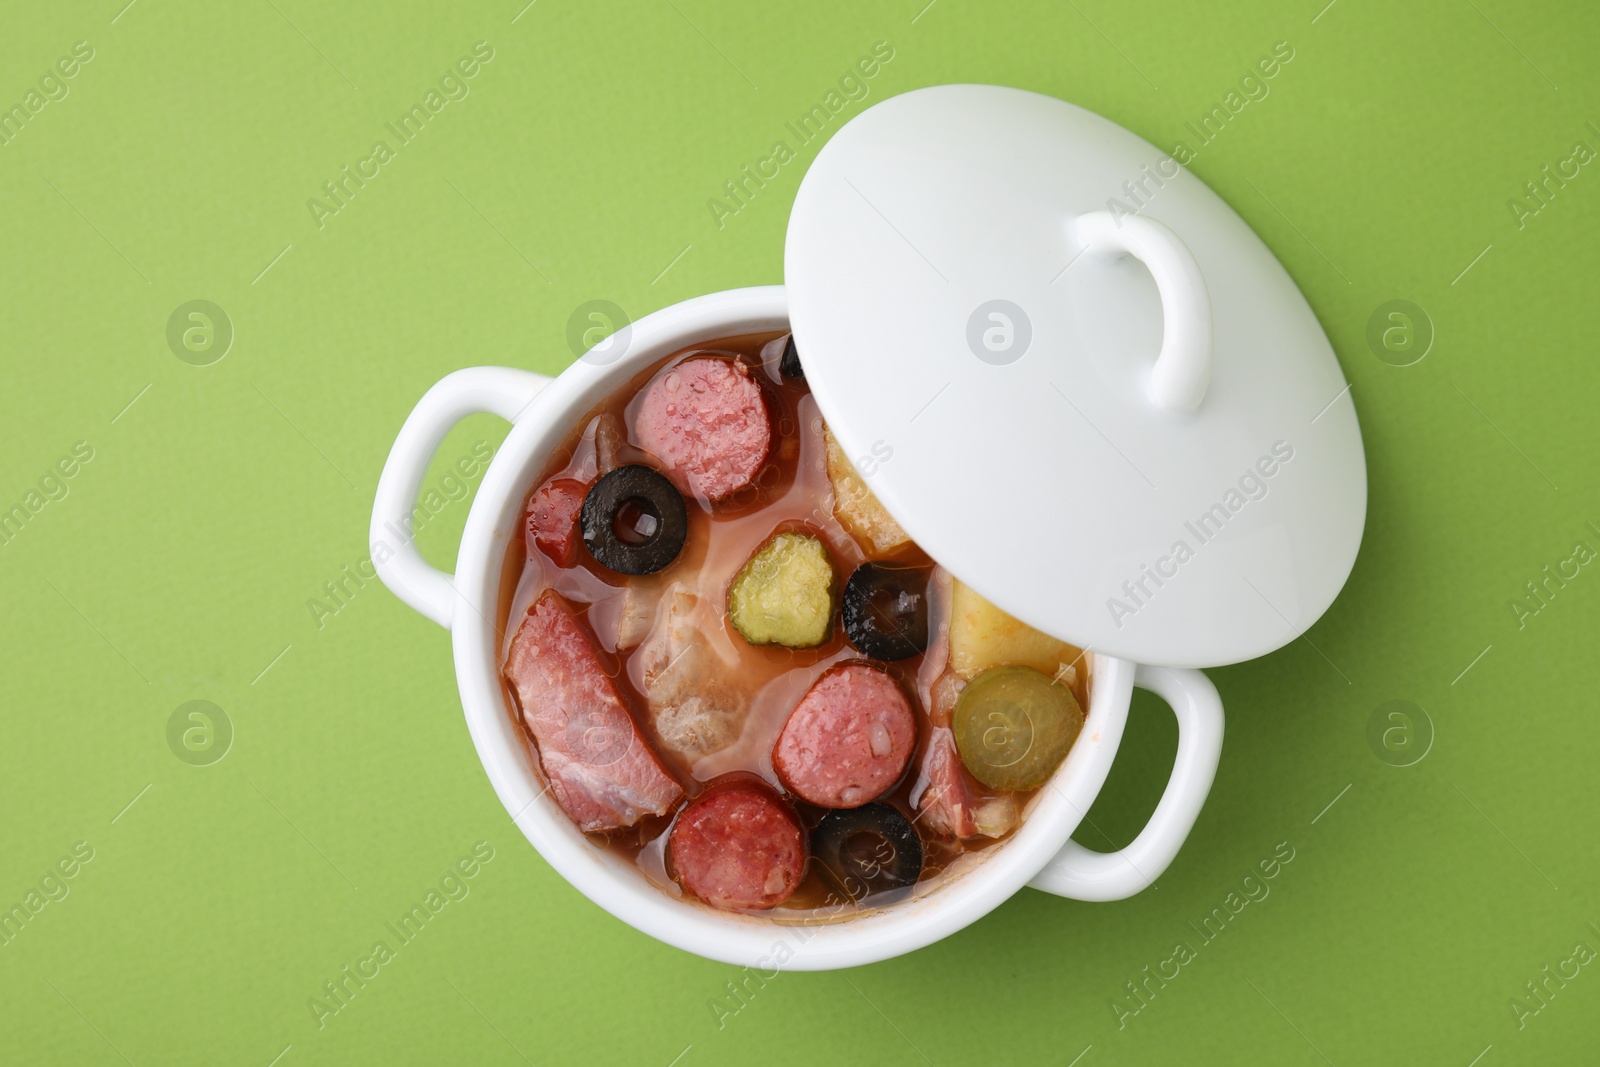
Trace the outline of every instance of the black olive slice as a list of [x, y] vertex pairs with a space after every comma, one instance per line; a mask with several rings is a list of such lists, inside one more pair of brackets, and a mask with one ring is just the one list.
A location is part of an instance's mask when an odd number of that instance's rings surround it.
[[927, 569], [869, 562], [858, 566], [846, 583], [842, 598], [842, 625], [852, 646], [868, 657], [888, 661], [905, 659], [925, 651], [928, 641]]
[[804, 378], [805, 374], [799, 358], [794, 338], [791, 334], [786, 341], [779, 368], [781, 375], [786, 378]]
[[921, 840], [909, 820], [892, 806], [881, 803], [871, 803], [857, 808], [832, 810], [823, 817], [811, 837], [812, 852], [828, 877], [853, 900], [914, 885], [923, 869], [923, 850]]
[[662, 473], [644, 465], [628, 465], [614, 469], [597, 480], [584, 499], [580, 516], [582, 539], [595, 560], [612, 571], [630, 575], [650, 574], [665, 568], [677, 558], [687, 538], [687, 515], [682, 495]]

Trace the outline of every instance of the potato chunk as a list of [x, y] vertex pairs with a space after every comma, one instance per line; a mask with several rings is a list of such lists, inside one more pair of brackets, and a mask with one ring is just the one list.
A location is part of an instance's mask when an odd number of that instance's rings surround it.
[[[950, 668], [965, 679], [991, 667], [1003, 665], [1029, 666], [1053, 678], [1083, 655], [1079, 649], [1030, 627], [1001, 610], [958, 579], [953, 579], [949, 638]], [[1076, 675], [1066, 682], [1070, 687]]]
[[824, 428], [827, 454], [827, 470], [833, 490], [833, 509], [835, 517], [856, 540], [865, 544], [873, 554], [884, 554], [910, 542], [910, 538], [872, 493], [829, 430]]

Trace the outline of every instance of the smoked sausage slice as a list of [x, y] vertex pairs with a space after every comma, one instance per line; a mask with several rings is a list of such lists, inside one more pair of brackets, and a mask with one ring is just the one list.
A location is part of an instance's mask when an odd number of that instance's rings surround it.
[[673, 825], [668, 842], [669, 864], [676, 880], [690, 893], [714, 907], [732, 910], [770, 909], [789, 897], [801, 883], [806, 863], [805, 834], [794, 812], [772, 789], [754, 778], [738, 775], [731, 780], [715, 783], [686, 806]]
[[772, 426], [761, 386], [744, 363], [732, 358], [700, 356], [679, 362], [654, 380], [645, 393], [635, 421], [638, 443], [657, 458], [664, 472], [680, 490], [713, 503], [748, 485], [761, 472], [771, 446]]
[[780, 734], [772, 754], [774, 770], [787, 789], [811, 803], [830, 808], [854, 808], [872, 801], [894, 785], [906, 768], [916, 741], [916, 723], [909, 701], [896, 681], [884, 671], [861, 662], [831, 668], [812, 685], [790, 716]]

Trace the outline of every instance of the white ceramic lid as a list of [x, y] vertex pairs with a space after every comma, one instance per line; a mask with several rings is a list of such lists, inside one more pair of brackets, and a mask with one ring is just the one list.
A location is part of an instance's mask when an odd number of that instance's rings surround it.
[[798, 190], [788, 229], [785, 268], [794, 334], [811, 389], [835, 434], [882, 503], [931, 556], [999, 606], [1038, 629], [1106, 654], [1152, 664], [1207, 667], [1252, 659], [1288, 643], [1317, 621], [1343, 586], [1359, 548], [1367, 501], [1363, 450], [1348, 385], [1317, 319], [1284, 269], [1245, 223], [1213, 191], [1158, 149], [1104, 118], [1050, 97], [1002, 87], [952, 84], [888, 98], [844, 125], [822, 149]]

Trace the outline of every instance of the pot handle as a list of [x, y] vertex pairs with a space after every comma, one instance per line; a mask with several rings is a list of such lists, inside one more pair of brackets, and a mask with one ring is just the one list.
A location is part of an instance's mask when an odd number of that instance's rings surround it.
[[392, 553], [373, 553], [374, 564], [383, 583], [410, 607], [444, 627], [450, 629], [455, 600], [452, 576], [427, 564], [411, 535], [411, 518], [423, 477], [446, 433], [469, 414], [492, 413], [514, 423], [551, 378], [524, 370], [493, 366], [463, 369], [447, 375], [426, 392], [406, 420], [394, 442], [377, 485], [369, 534], [371, 545], [388, 545]]
[[1072, 840], [1029, 882], [1029, 886], [1075, 900], [1106, 901], [1123, 899], [1146, 889], [1169, 867], [1192, 828], [1212, 784], [1220, 756], [1225, 721], [1220, 698], [1212, 682], [1199, 670], [1139, 666], [1133, 683], [1158, 695], [1169, 704], [1179, 723], [1178, 746], [1171, 777], [1147, 825], [1125, 849], [1110, 853], [1095, 852]]
[[1213, 345], [1211, 304], [1205, 283], [1194, 257], [1182, 240], [1167, 226], [1143, 215], [1113, 215], [1106, 211], [1092, 211], [1079, 216], [1071, 222], [1074, 234], [1086, 247], [1087, 252], [1123, 252], [1141, 260], [1155, 280], [1161, 299], [1164, 325], [1162, 347], [1147, 381], [1148, 396], [1153, 404], [1173, 411], [1192, 411], [1200, 405], [1209, 384]]

